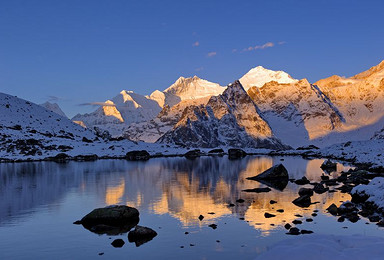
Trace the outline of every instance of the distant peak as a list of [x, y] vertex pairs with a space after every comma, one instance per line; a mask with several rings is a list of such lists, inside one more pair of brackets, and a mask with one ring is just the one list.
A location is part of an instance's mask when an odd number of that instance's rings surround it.
[[105, 100], [105, 104], [112, 105], [114, 105], [114, 102], [110, 100], [107, 100], [106, 102]]
[[243, 86], [246, 90], [254, 86], [259, 87], [261, 87], [266, 83], [273, 81], [275, 81], [279, 83], [289, 84], [290, 83], [294, 83], [298, 81], [290, 76], [289, 74], [283, 71], [275, 71], [267, 69], [262, 66], [258, 66], [254, 68], [253, 68], [246, 73], [240, 80]]
[[122, 94], [127, 94], [134, 93], [134, 91], [128, 90], [123, 90], [119, 93]]

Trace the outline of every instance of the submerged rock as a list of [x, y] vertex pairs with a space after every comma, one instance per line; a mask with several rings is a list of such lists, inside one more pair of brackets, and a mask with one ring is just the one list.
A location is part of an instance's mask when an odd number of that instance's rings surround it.
[[127, 152], [126, 157], [127, 160], [137, 161], [140, 160], [149, 160], [150, 158], [150, 154], [145, 150], [133, 150], [135, 151], [131, 151]]
[[129, 242], [134, 242], [136, 245], [138, 247], [143, 244], [150, 241], [151, 240], [155, 237], [157, 236], [157, 232], [150, 228], [142, 226], [137, 225], [135, 229], [129, 232], [128, 237]]

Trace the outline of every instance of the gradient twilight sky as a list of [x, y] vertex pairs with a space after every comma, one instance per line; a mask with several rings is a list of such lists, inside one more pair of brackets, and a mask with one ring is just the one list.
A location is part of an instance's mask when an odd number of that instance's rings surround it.
[[253, 67], [260, 65], [273, 70], [284, 70], [295, 78], [308, 78], [310, 82], [336, 74], [343, 76], [351, 76], [378, 64], [384, 57], [384, 1], [322, 0], [313, 1], [309, 0], [217, 1], [180, 1], [80, 0], [1, 0], [0, 5], [0, 91], [39, 103], [50, 100], [58, 103], [68, 116], [95, 110], [93, 106], [78, 106], [82, 103], [107, 100], [115, 96], [123, 89], [132, 90], [141, 94], [149, 94], [156, 89], [163, 90], [173, 83], [179, 76], [187, 77], [196, 75], [207, 80], [225, 85], [239, 78]]

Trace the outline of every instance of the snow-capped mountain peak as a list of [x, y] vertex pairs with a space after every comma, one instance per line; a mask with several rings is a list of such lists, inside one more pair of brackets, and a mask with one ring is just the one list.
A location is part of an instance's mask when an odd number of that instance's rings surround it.
[[164, 91], [166, 97], [165, 100], [165, 104], [172, 106], [178, 103], [183, 100], [192, 99], [197, 99], [209, 96], [220, 95], [225, 89], [225, 88], [216, 83], [213, 83], [195, 76], [187, 78], [180, 77], [176, 80], [174, 84], [173, 84]]
[[256, 66], [258, 67], [253, 68], [244, 75], [240, 80], [240, 81], [246, 91], [247, 90], [253, 86], [260, 87], [261, 87], [266, 83], [273, 81], [275, 81], [279, 83], [294, 83], [298, 81], [298, 80], [293, 78], [287, 73], [283, 71], [275, 71], [267, 69], [261, 66]]

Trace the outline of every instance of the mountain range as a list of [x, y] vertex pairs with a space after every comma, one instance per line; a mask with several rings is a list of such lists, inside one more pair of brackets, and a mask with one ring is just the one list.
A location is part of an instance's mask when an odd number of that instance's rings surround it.
[[[295, 79], [285, 72], [269, 70], [259, 66], [252, 69], [242, 77], [226, 87], [207, 81], [196, 76], [189, 78], [181, 77], [163, 91], [156, 90], [149, 95], [144, 96], [124, 89], [116, 96], [101, 103], [100, 107], [90, 114], [79, 114], [71, 119], [80, 126], [69, 121], [58, 105], [47, 102], [38, 106], [28, 101], [2, 94], [0, 101], [3, 116], [0, 126], [2, 130], [2, 142], [8, 143], [12, 140], [19, 140], [22, 135], [25, 141], [28, 136], [41, 140], [45, 136], [70, 139], [76, 142], [77, 138], [88, 140], [119, 138], [150, 143], [168, 144], [186, 147], [241, 147], [279, 149], [295, 148], [312, 144], [321, 147], [344, 142], [383, 138], [384, 114], [384, 61], [370, 69], [349, 78], [334, 75], [311, 84], [307, 79]], [[16, 138], [8, 138], [14, 134]]]
[[[108, 131], [115, 137], [121, 136], [134, 141], [184, 143], [188, 124], [191, 128], [188, 133], [192, 135], [192, 129], [199, 124], [208, 132], [221, 130], [220, 137], [226, 131], [236, 131], [240, 136], [219, 141], [219, 136], [199, 136], [199, 142], [188, 142], [188, 145], [197, 146], [203, 145], [212, 147], [237, 144], [244, 145], [239, 139], [243, 130], [257, 140], [252, 146], [264, 139], [273, 138], [282, 144], [294, 147], [312, 144], [323, 146], [346, 141], [368, 139], [384, 126], [383, 88], [384, 84], [384, 61], [379, 64], [366, 71], [349, 78], [334, 76], [320, 80], [312, 84], [305, 79], [297, 80], [284, 71], [274, 71], [258, 66], [252, 69], [236, 82], [226, 87], [201, 79], [196, 76], [189, 78], [180, 77], [175, 83], [163, 91], [156, 90], [149, 95], [144, 96], [128, 91], [123, 91], [116, 97], [90, 114], [76, 115], [72, 120], [81, 121], [89, 128], [98, 127]], [[232, 105], [226, 102], [224, 92], [235, 85], [251, 99], [232, 97]], [[241, 121], [240, 115], [260, 117], [258, 124], [246, 128]], [[228, 111], [239, 128], [234, 127], [233, 122], [229, 123], [227, 117], [218, 116], [215, 109]], [[264, 135], [265, 125], [271, 130], [270, 136]], [[255, 105], [254, 111], [248, 110]], [[192, 140], [197, 137], [189, 136]], [[234, 115], [233, 110], [239, 115]]]

